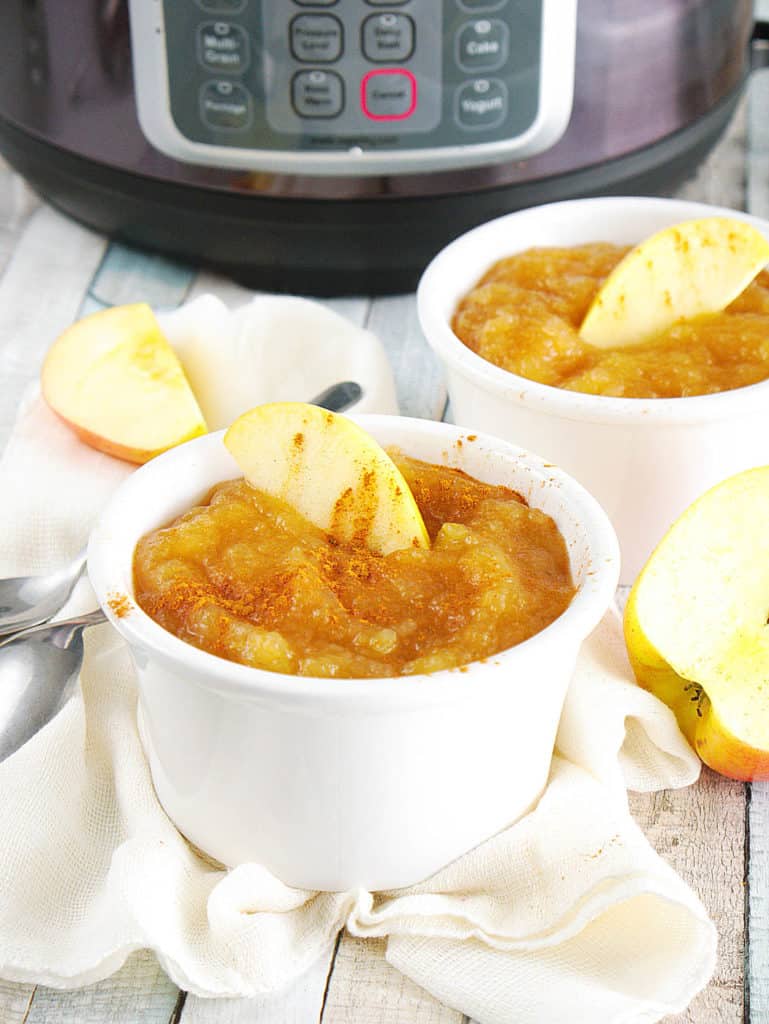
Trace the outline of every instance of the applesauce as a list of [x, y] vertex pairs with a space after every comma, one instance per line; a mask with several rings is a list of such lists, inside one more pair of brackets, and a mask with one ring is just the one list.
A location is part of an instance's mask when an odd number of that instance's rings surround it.
[[533, 248], [498, 261], [460, 302], [451, 325], [457, 336], [481, 357], [513, 373], [544, 384], [575, 391], [615, 397], [664, 398], [692, 396], [728, 390], [756, 383], [769, 377], [769, 273], [763, 271], [724, 311], [678, 322], [643, 343], [625, 348], [604, 349], [585, 344], [578, 335], [579, 327], [598, 289], [629, 248], [599, 242], [565, 248]]
[[390, 452], [412, 490], [432, 541], [429, 549], [414, 547], [380, 556], [361, 545], [340, 545], [285, 503], [250, 486], [242, 479], [215, 485], [206, 502], [139, 540], [134, 557], [135, 601], [160, 625], [187, 642], [221, 657], [276, 672], [311, 676], [357, 678], [416, 674], [460, 666], [515, 645], [543, 629], [566, 609], [575, 593], [566, 545], [554, 521], [508, 488], [483, 483], [458, 470], [428, 464]]

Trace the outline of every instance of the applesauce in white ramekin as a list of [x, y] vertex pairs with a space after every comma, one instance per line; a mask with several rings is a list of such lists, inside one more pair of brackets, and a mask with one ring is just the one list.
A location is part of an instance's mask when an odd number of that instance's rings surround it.
[[769, 273], [763, 271], [725, 310], [677, 322], [642, 343], [627, 347], [599, 348], [582, 341], [578, 332], [594, 296], [630, 247], [593, 241], [575, 246], [534, 247], [498, 260], [460, 301], [452, 319], [452, 331], [476, 354], [505, 370], [541, 384], [597, 395], [631, 398], [677, 398], [721, 392], [756, 383], [769, 378]]
[[213, 654], [254, 667], [287, 674], [320, 677], [362, 678], [417, 674], [458, 667], [516, 645], [549, 625], [565, 610], [575, 593], [566, 545], [553, 519], [507, 487], [484, 483], [455, 468], [434, 465], [391, 452], [417, 500], [432, 542], [429, 548], [411, 547], [379, 556], [362, 543], [344, 546], [302, 517], [295, 509], [238, 479], [216, 485], [207, 501], [138, 541], [134, 562], [134, 587], [137, 603], [158, 623], [182, 639]]

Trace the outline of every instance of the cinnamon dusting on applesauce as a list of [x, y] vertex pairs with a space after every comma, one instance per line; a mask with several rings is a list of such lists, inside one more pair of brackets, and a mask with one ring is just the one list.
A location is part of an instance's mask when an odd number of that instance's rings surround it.
[[[506, 487], [485, 484], [458, 470], [431, 465], [391, 453], [414, 495], [432, 542], [430, 548], [410, 546], [386, 555], [376, 554], [365, 545], [371, 519], [376, 511], [375, 477], [363, 473], [360, 485], [372, 500], [355, 522], [351, 542], [313, 526], [288, 505], [249, 486], [244, 480], [224, 482], [213, 489], [208, 504], [191, 509], [170, 525], [145, 536], [137, 546], [134, 565], [136, 602], [164, 627], [190, 643], [222, 657], [274, 671], [311, 676], [378, 677], [415, 674], [462, 666], [513, 645], [545, 627], [567, 607], [574, 593], [566, 546], [553, 521]], [[350, 513], [351, 490], [337, 499], [338, 516]]]
[[129, 614], [133, 607], [133, 605], [129, 597], [124, 594], [116, 594], [109, 597], [107, 602], [108, 606], [117, 618], [122, 618]]

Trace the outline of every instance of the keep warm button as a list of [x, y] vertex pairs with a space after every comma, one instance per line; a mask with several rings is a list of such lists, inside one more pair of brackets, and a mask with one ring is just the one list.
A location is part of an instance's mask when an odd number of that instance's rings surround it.
[[378, 69], [370, 72], [364, 76], [361, 82], [361, 104], [364, 114], [370, 119], [380, 121], [402, 120], [411, 116], [417, 107], [417, 84], [414, 75], [405, 69]]

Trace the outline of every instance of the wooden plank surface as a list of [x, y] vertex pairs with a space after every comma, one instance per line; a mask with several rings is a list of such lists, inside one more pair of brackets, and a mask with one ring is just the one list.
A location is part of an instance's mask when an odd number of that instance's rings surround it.
[[344, 934], [339, 944], [322, 1020], [324, 1024], [464, 1024], [466, 1019], [463, 1014], [443, 1006], [413, 982], [387, 963], [384, 957], [385, 940], [363, 940]]
[[[0, 201], [0, 356], [0, 444], [7, 437], [21, 390], [36, 374], [43, 352], [56, 333], [84, 311], [114, 302], [147, 300], [164, 308], [211, 290], [233, 306], [249, 299], [251, 292], [233, 283], [157, 257], [144, 261], [122, 246], [106, 247], [105, 241], [37, 203], [17, 178], [1, 170], [5, 201]], [[698, 893], [717, 923], [720, 938], [719, 961], [714, 981], [677, 1020], [705, 1024], [769, 1021], [767, 977], [769, 914], [769, 799], [766, 787], [754, 786], [746, 818], [745, 787], [705, 772], [699, 785], [680, 792], [632, 796], [632, 809], [653, 844]], [[291, 992], [260, 1000], [208, 1000], [180, 996], [149, 952], [136, 953], [114, 977], [76, 992], [64, 993], [41, 987], [0, 983], [0, 1024], [64, 1022], [182, 1021], [186, 1024], [297, 1024], [319, 1020], [331, 1024], [466, 1024], [462, 1015], [441, 1005], [384, 962], [381, 943], [343, 937], [332, 965], [321, 961]], [[382, 338], [393, 365], [404, 414], [441, 418], [446, 397], [438, 369], [418, 329], [413, 295], [372, 299], [364, 297], [333, 301], [328, 304], [355, 322], [367, 326]], [[683, 196], [736, 207], [744, 206], [747, 198], [769, 195], [769, 179], [763, 187], [756, 176], [767, 166], [755, 164], [752, 189], [745, 179], [746, 112], [743, 106], [728, 135], [696, 177], [681, 190]], [[750, 961], [744, 978], [746, 831], [750, 834]], [[743, 1017], [743, 983], [750, 985], [750, 1018]]]

